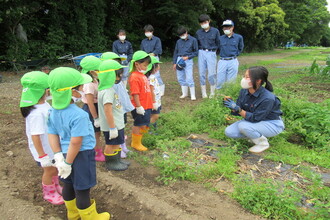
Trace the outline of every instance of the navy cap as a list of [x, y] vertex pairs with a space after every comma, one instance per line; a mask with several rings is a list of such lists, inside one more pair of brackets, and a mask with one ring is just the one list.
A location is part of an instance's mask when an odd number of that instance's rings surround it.
[[234, 26], [234, 22], [231, 20], [225, 20], [222, 25], [223, 26]]
[[176, 69], [180, 71], [181, 70], [182, 70], [186, 67], [186, 63], [185, 62], [182, 58], [177, 62]]

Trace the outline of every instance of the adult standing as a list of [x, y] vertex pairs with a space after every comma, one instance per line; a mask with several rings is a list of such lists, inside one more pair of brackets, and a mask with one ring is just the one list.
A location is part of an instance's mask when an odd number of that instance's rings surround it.
[[[149, 24], [144, 27], [144, 30], [146, 38], [141, 41], [140, 49], [144, 51], [150, 55], [151, 56], [155, 56], [159, 62], [160, 55], [162, 54], [162, 46], [160, 38], [157, 37], [153, 35], [154, 29], [152, 25]], [[165, 86], [163, 81], [160, 75], [160, 71], [156, 72], [155, 77], [157, 78], [160, 88], [160, 95], [163, 96], [165, 91]]]
[[244, 46], [243, 37], [240, 35], [233, 32], [234, 28], [234, 23], [230, 20], [225, 20], [222, 25], [223, 30], [225, 34], [220, 36], [220, 60], [218, 61], [217, 74], [217, 89], [221, 89], [224, 83], [236, 79], [238, 71], [239, 62], [238, 62], [237, 58], [243, 50]]
[[206, 87], [206, 71], [208, 71], [208, 81], [210, 85], [210, 98], [214, 96], [216, 85], [216, 71], [217, 57], [216, 52], [219, 48], [220, 42], [220, 35], [219, 30], [215, 28], [210, 26], [210, 18], [207, 14], [203, 14], [199, 16], [199, 21], [201, 28], [196, 33], [196, 38], [198, 42], [199, 51], [198, 52], [198, 63], [199, 73], [202, 95], [203, 98], [207, 98]]
[[[182, 91], [182, 96], [179, 98], [186, 98], [188, 95], [188, 87], [190, 90], [191, 100], [196, 100], [195, 91], [195, 85], [193, 77], [193, 58], [198, 55], [198, 44], [196, 39], [190, 35], [185, 27], [180, 27], [178, 30], [178, 34], [180, 38], [177, 42], [175, 48], [173, 58], [173, 69], [176, 70], [178, 82], [180, 83]], [[177, 63], [181, 61], [185, 63], [185, 68], [179, 68]]]

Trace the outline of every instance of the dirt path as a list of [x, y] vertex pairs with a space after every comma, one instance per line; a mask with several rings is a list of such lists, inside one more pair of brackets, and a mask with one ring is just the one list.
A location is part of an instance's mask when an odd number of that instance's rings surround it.
[[[133, 161], [129, 170], [124, 172], [107, 172], [99, 162], [98, 165], [98, 185], [92, 189], [92, 195], [96, 200], [99, 211], [109, 211], [112, 215], [112, 219], [142, 220], [167, 219], [189, 220], [194, 219], [261, 219], [247, 212], [225, 194], [212, 192], [199, 185], [187, 182], [178, 182], [170, 186], [164, 186], [155, 180], [159, 173], [154, 167], [145, 167]], [[0, 199], [0, 207], [1, 219], [47, 219], [52, 220], [65, 219], [65, 206], [54, 206], [43, 201], [41, 190], [41, 169], [37, 167], [28, 150], [25, 134], [24, 121], [20, 114], [18, 106], [21, 89], [19, 81], [21, 75], [10, 73], [2, 73], [3, 81], [0, 85], [1, 92], [0, 99], [0, 118], [1, 122], [0, 133], [0, 156], [1, 160], [0, 169], [0, 188], [2, 192]], [[201, 98], [199, 86], [196, 87], [197, 101], [181, 100], [177, 98], [180, 94], [180, 88], [177, 83], [175, 74], [171, 69], [171, 64], [162, 64], [162, 75], [166, 85], [166, 95], [163, 101], [163, 112], [167, 112], [178, 106], [185, 105], [194, 105], [200, 102]], [[296, 52], [261, 56], [246, 56], [240, 58], [240, 64], [248, 64], [260, 60], [266, 60], [287, 57]], [[198, 85], [197, 68], [195, 66], [195, 81]], [[222, 182], [222, 186], [228, 186], [228, 183]]]

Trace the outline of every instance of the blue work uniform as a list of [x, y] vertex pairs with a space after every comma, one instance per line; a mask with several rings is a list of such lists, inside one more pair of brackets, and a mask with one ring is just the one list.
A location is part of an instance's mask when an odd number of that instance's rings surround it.
[[198, 44], [196, 38], [192, 37], [193, 36], [188, 35], [186, 39], [181, 39], [177, 40], [174, 52], [173, 59], [173, 64], [175, 64], [183, 57], [188, 57], [188, 60], [185, 61], [186, 65], [186, 67], [182, 70], [176, 70], [177, 76], [178, 81], [181, 86], [186, 86], [193, 87], [195, 86], [193, 76], [193, 58], [197, 56], [198, 54]]
[[122, 80], [125, 81], [127, 80], [129, 74], [129, 62], [132, 60], [133, 52], [132, 44], [129, 41], [125, 40], [124, 41], [116, 40], [115, 42], [114, 40], [112, 47], [112, 51], [118, 55], [123, 58], [126, 58], [126, 60], [122, 61], [122, 64], [128, 67], [123, 68], [123, 73]]
[[221, 89], [224, 83], [226, 82], [235, 80], [237, 76], [239, 63], [237, 59], [237, 58], [243, 50], [244, 46], [243, 38], [241, 35], [237, 34], [234, 33], [233, 35], [229, 37], [225, 35], [220, 36], [220, 60], [218, 61], [217, 74], [217, 89]]
[[[155, 54], [155, 56], [159, 61], [159, 58], [162, 53], [162, 46], [160, 38], [156, 37], [157, 36], [152, 36], [150, 39], [148, 38], [143, 39], [141, 42], [140, 49], [144, 51], [149, 54], [151, 53]], [[159, 85], [163, 85], [164, 84], [160, 75], [160, 73], [158, 70], [155, 74], [156, 77], [159, 83]]]
[[208, 72], [208, 80], [211, 86], [216, 84], [216, 69], [217, 59], [216, 52], [219, 48], [220, 42], [220, 35], [219, 30], [213, 27], [209, 27], [211, 28], [207, 32], [203, 29], [199, 29], [196, 33], [196, 38], [198, 42], [198, 49], [199, 47], [198, 56], [198, 64], [200, 79], [200, 84], [202, 85], [206, 85], [206, 69]]
[[[284, 124], [281, 118], [282, 112], [280, 109], [281, 103], [280, 101], [274, 94], [263, 87], [260, 87], [255, 93], [251, 94], [249, 93], [248, 89], [241, 89], [238, 99], [236, 104], [242, 109], [247, 112], [246, 113], [245, 119], [234, 123], [226, 128], [225, 132], [226, 136], [233, 138], [244, 138], [255, 139], [261, 137], [262, 135], [266, 137], [271, 137], [276, 135], [280, 133], [284, 130]], [[237, 113], [231, 113], [234, 115], [240, 115]]]

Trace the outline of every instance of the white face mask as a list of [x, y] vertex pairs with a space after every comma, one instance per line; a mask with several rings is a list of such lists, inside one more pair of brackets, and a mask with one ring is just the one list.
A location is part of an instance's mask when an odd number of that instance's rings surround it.
[[150, 36], [151, 38], [153, 34], [150, 32], [145, 32], [145, 36], [149, 38]]
[[201, 27], [201, 28], [205, 29], [209, 28], [209, 23], [204, 23], [206, 24], [202, 24]]
[[76, 102], [80, 102], [83, 96], [84, 97], [85, 96], [84, 92], [76, 90], [76, 92], [77, 92], [82, 96], [79, 98], [72, 96], [72, 100], [76, 103]]
[[122, 42], [123, 41], [126, 39], [126, 36], [124, 35], [120, 35], [119, 38]]
[[226, 35], [230, 35], [231, 34], [231, 30], [224, 30], [224, 34]]
[[187, 38], [187, 34], [183, 35], [179, 37], [184, 40]]
[[248, 80], [244, 78], [242, 78], [241, 82], [241, 86], [243, 89], [247, 89], [252, 88], [252, 85], [249, 84], [251, 84], [251, 80]]

